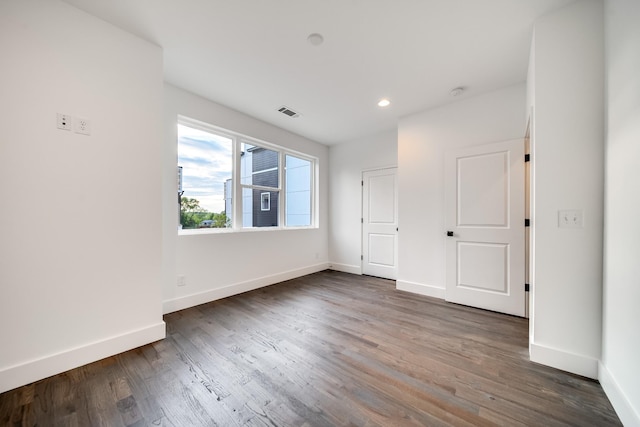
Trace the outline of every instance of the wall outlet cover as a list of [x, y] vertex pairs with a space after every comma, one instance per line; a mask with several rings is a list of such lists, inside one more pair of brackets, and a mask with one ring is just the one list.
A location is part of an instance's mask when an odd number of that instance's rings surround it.
[[563, 228], [583, 228], [583, 214], [582, 210], [576, 209], [570, 210], [558, 210], [558, 227]]
[[74, 121], [74, 129], [75, 133], [86, 135], [90, 135], [91, 133], [91, 124], [89, 120], [88, 119], [80, 118], [76, 118]]

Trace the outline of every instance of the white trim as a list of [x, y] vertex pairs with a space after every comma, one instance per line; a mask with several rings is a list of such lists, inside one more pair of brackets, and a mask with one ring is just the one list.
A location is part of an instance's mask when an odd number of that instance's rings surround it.
[[240, 229], [224, 228], [209, 228], [187, 229], [178, 229], [178, 237], [191, 236], [213, 235], [231, 233], [242, 233], [283, 231], [293, 231], [317, 229], [320, 227], [314, 226], [290, 226], [286, 227], [278, 226], [274, 226], [270, 227], [249, 227]]
[[392, 165], [390, 166], [383, 166], [370, 168], [362, 169], [362, 173], [367, 172], [380, 170], [391, 169], [398, 169], [398, 166], [396, 165]]
[[406, 281], [396, 280], [396, 289], [404, 291], [441, 299], [445, 299], [445, 288], [424, 284]]
[[330, 263], [329, 267], [331, 270], [348, 273], [351, 274], [362, 275], [362, 270], [361, 265], [352, 265], [336, 263]]
[[328, 263], [322, 263], [303, 268], [258, 278], [225, 286], [221, 288], [218, 288], [163, 301], [163, 314], [166, 314], [185, 309], [202, 304], [236, 295], [306, 275], [325, 270], [330, 267]]
[[600, 360], [598, 367], [598, 378], [601, 385], [623, 425], [628, 426], [640, 426], [640, 414], [636, 411], [624, 392], [620, 387], [618, 383], [604, 364]]
[[[275, 167], [271, 168], [258, 171], [252, 171], [252, 175], [260, 174], [263, 173], [273, 171], [279, 171], [279, 167]], [[271, 150], [269, 151], [273, 151], [275, 150]]]
[[0, 393], [82, 366], [165, 338], [166, 334], [165, 322], [161, 321], [147, 327], [135, 330], [77, 347], [5, 368], [0, 370]]
[[531, 361], [579, 375], [593, 379], [597, 379], [598, 375], [598, 359], [568, 352], [558, 349], [538, 344], [532, 342], [529, 347], [530, 359]]

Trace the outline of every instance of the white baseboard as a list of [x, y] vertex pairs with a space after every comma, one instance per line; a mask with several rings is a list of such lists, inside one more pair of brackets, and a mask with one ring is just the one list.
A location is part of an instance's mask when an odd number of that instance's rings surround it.
[[601, 385], [621, 421], [624, 426], [640, 426], [640, 415], [636, 409], [633, 406], [611, 373], [601, 361], [598, 367], [598, 378]]
[[530, 343], [529, 347], [530, 357], [531, 361], [562, 370], [593, 379], [598, 379], [598, 359], [568, 352], [547, 346], [534, 343]]
[[412, 282], [397, 280], [396, 283], [396, 289], [422, 295], [441, 299], [445, 299], [445, 289], [440, 287]]
[[330, 263], [328, 267], [332, 270], [353, 274], [362, 275], [362, 269], [360, 265], [352, 265], [336, 263]]
[[83, 365], [163, 339], [166, 337], [165, 321], [150, 326], [91, 343], [37, 359], [32, 360], [0, 370], [0, 393], [52, 376]]
[[163, 313], [166, 314], [209, 302], [239, 294], [288, 280], [328, 269], [330, 263], [321, 263], [312, 266], [280, 273], [274, 275], [266, 276], [222, 287], [180, 297], [163, 301]]

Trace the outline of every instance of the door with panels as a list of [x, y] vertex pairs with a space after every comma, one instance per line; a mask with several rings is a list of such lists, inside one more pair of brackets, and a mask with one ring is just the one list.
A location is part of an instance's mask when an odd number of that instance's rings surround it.
[[398, 223], [397, 176], [397, 168], [389, 168], [363, 172], [362, 185], [363, 196], [362, 235], [362, 270], [363, 274], [396, 280], [397, 274], [397, 245]]
[[524, 140], [513, 140], [503, 142], [466, 148], [449, 152], [445, 155], [446, 257], [446, 300], [452, 302], [519, 316], [525, 316], [525, 253]]

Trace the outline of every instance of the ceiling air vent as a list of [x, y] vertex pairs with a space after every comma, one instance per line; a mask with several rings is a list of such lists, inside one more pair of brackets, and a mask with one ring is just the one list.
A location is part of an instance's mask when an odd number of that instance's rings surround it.
[[279, 108], [278, 111], [290, 117], [294, 118], [299, 117], [300, 114], [296, 112], [285, 106], [283, 106]]

